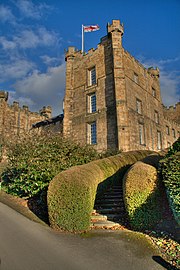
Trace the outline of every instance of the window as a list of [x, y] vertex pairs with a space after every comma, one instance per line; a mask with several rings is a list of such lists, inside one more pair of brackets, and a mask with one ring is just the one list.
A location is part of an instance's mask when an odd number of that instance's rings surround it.
[[157, 131], [157, 149], [160, 150], [162, 149], [162, 145], [161, 132], [159, 131]]
[[153, 97], [156, 97], [156, 91], [152, 86], [152, 93]]
[[144, 145], [145, 143], [144, 127], [144, 125], [143, 124], [139, 124], [139, 141], [141, 145]]
[[136, 99], [136, 109], [137, 113], [142, 114], [142, 102], [138, 99]]
[[166, 126], [166, 134], [169, 135], [170, 135], [170, 133], [169, 126]]
[[96, 93], [92, 93], [94, 94], [88, 95], [88, 111], [89, 113], [93, 113], [96, 112]]
[[172, 135], [175, 139], [176, 138], [175, 129], [173, 127], [172, 131]]
[[156, 119], [154, 119], [157, 124], [159, 124], [159, 113], [156, 111], [155, 110], [154, 117]]
[[168, 148], [172, 145], [171, 144], [170, 142], [167, 142], [167, 146]]
[[138, 83], [139, 81], [138, 76], [135, 72], [134, 74], [134, 82]]
[[96, 68], [94, 67], [90, 69], [89, 72], [89, 85], [92, 86], [90, 85], [95, 85], [96, 83]]
[[93, 123], [88, 124], [88, 143], [92, 145], [92, 144], [96, 144], [97, 142], [97, 133], [96, 126], [96, 122], [91, 122]]

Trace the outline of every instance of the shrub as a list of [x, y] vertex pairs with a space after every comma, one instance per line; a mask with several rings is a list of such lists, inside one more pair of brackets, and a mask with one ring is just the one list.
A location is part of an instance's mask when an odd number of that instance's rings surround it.
[[[148, 164], [145, 164], [143, 160], [143, 162], [137, 162], [128, 170], [123, 179], [124, 192], [124, 196], [125, 206], [129, 217], [129, 221], [132, 228], [136, 230], [140, 230], [149, 229], [155, 224], [159, 222], [160, 216], [160, 193], [159, 188], [156, 168]], [[150, 160], [148, 156], [145, 160], [147, 163], [149, 159], [151, 163], [154, 156], [151, 156]]]
[[116, 182], [121, 181], [120, 176], [127, 166], [148, 155], [151, 151], [139, 151], [135, 152], [123, 153], [119, 155], [90, 162], [89, 164], [73, 167], [56, 175], [50, 183], [48, 189], [48, 213], [51, 226], [57, 228], [70, 231], [80, 231], [89, 229], [91, 215], [94, 205], [98, 185], [101, 184], [101, 189], [106, 189], [110, 185], [112, 185]]
[[[160, 162], [159, 173], [165, 185], [167, 195], [170, 205], [171, 208], [175, 218], [178, 224], [180, 224], [180, 169], [179, 171], [180, 165], [180, 152], [176, 151], [179, 150], [179, 141], [170, 151], [166, 157]], [[173, 155], [171, 154], [176, 153]]]
[[79, 145], [69, 141], [62, 138], [58, 135], [54, 135], [45, 135], [39, 136], [27, 137], [20, 141], [7, 144], [8, 162], [8, 167], [2, 175], [2, 181], [3, 179], [2, 188], [8, 193], [22, 197], [31, 197], [37, 194], [43, 190], [47, 187], [49, 183], [55, 175], [63, 170], [65, 170], [72, 166], [87, 163], [93, 160], [98, 158], [96, 151], [86, 146], [81, 148]]

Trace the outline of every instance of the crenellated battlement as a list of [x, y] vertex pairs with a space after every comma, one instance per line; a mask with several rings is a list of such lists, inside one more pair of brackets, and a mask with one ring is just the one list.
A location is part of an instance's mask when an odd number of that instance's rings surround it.
[[173, 105], [168, 107], [167, 106], [163, 106], [163, 108], [164, 116], [172, 121], [174, 121], [179, 124], [180, 124], [180, 102], [176, 103], [173, 107]]
[[52, 110], [50, 106], [45, 106], [38, 112], [33, 112], [29, 111], [29, 107], [25, 105], [24, 104], [21, 108], [18, 101], [14, 101], [11, 106], [8, 103], [8, 92], [4, 91], [0, 91], [0, 106], [0, 119], [0, 135], [4, 138], [10, 138], [16, 136], [26, 135], [31, 129], [34, 123], [42, 121], [51, 117]]

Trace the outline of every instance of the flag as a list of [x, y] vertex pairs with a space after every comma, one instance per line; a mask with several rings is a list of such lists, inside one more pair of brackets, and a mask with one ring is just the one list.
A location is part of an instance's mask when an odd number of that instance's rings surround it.
[[92, 25], [88, 26], [83, 26], [84, 33], [85, 32], [90, 32], [99, 30], [101, 28], [97, 25]]

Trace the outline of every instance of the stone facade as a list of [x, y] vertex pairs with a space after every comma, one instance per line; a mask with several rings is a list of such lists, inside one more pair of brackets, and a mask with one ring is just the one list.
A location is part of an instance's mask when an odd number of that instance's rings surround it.
[[179, 105], [177, 106], [175, 115], [172, 108], [168, 110], [172, 112], [171, 118], [167, 110], [162, 104], [159, 79], [159, 70], [152, 68], [147, 69], [144, 67], [122, 47], [122, 38], [124, 29], [119, 20], [113, 20], [112, 23], [107, 25], [107, 35], [101, 39], [100, 43], [96, 49], [92, 49], [85, 53], [77, 50], [73, 47], [69, 47], [66, 53], [66, 89], [64, 103], [63, 135], [83, 144], [86, 143], [91, 144], [99, 151], [110, 149], [117, 149], [125, 151], [142, 149], [157, 150], [166, 148], [172, 144], [178, 138], [180, 129], [177, 119], [179, 112]]
[[0, 140], [5, 139], [13, 139], [13, 138], [28, 134], [31, 129], [32, 129], [32, 125], [37, 122], [42, 121], [51, 117], [51, 107], [43, 107], [42, 110], [41, 109], [39, 113], [34, 112], [30, 112], [27, 106], [19, 107], [19, 103], [14, 101], [13, 105], [9, 105], [8, 102], [8, 92], [2, 91], [0, 91]]

